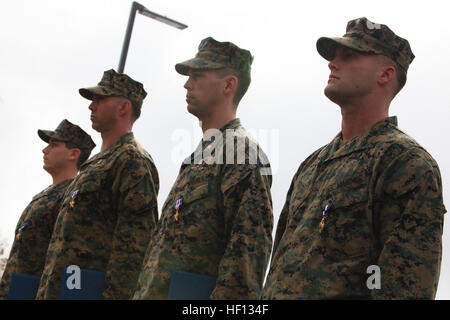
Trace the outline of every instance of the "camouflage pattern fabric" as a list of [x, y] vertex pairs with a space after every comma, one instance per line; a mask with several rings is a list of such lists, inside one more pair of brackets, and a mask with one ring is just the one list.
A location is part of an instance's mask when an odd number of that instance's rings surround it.
[[200, 70], [212, 70], [225, 68], [229, 68], [246, 73], [251, 73], [251, 65], [253, 61], [253, 57], [249, 51], [238, 47], [234, 44], [230, 42], [221, 42], [217, 41], [211, 37], [207, 38], [202, 40], [198, 48], [198, 52], [194, 58], [181, 63], [176, 64], [175, 68], [177, 72], [183, 75], [188, 75], [189, 69]]
[[[440, 172], [433, 158], [410, 137], [397, 128], [397, 117], [390, 117], [378, 123], [367, 133], [344, 143], [340, 134], [329, 144], [315, 152], [303, 162], [294, 177], [278, 223], [270, 271], [262, 294], [263, 299], [330, 299], [334, 298], [393, 299], [431, 299], [435, 297], [439, 278], [442, 250], [443, 217], [446, 211], [443, 202]], [[379, 265], [381, 273], [381, 289], [369, 290], [366, 284], [369, 276], [366, 269], [371, 265]], [[322, 211], [326, 211], [323, 228], [320, 226]]]
[[[261, 168], [269, 166], [268, 161], [263, 164], [259, 161], [255, 164], [215, 164], [206, 157], [201, 163], [195, 159], [198, 153], [194, 152], [182, 165], [177, 179], [164, 204], [158, 227], [150, 242], [134, 299], [168, 299], [171, 270], [180, 270], [217, 277], [216, 286], [210, 297], [212, 299], [255, 299], [259, 297], [271, 252], [273, 220], [271, 194], [270, 189], [272, 181], [271, 175], [261, 175]], [[239, 119], [235, 119], [222, 128], [222, 132], [234, 129], [237, 137], [248, 137], [247, 133], [240, 123]], [[197, 150], [207, 150], [212, 144], [208, 141], [203, 141]], [[183, 201], [177, 213], [174, 203], [182, 197]], [[245, 162], [249, 163], [249, 151], [247, 150]]]
[[142, 106], [142, 102], [148, 93], [144, 90], [143, 84], [134, 80], [127, 75], [118, 73], [112, 69], [109, 70], [104, 72], [102, 79], [96, 87], [83, 88], [79, 89], [80, 95], [89, 100], [93, 100], [95, 95], [102, 96], [120, 96], [128, 99], [133, 102], [138, 106]]
[[50, 186], [35, 196], [23, 212], [16, 226], [16, 237], [13, 243], [4, 273], [0, 283], [0, 299], [7, 299], [9, 291], [12, 272], [36, 276], [40, 277], [44, 269], [45, 257], [58, 212], [66, 189], [72, 181], [71, 179], [62, 182], [54, 186]]
[[41, 139], [46, 142], [49, 143], [50, 138], [60, 141], [65, 142], [70, 142], [80, 149], [85, 150], [89, 157], [92, 150], [96, 145], [92, 140], [89, 134], [88, 134], [78, 126], [73, 124], [66, 119], [64, 119], [58, 126], [55, 131], [45, 130], [38, 130], [38, 134]]
[[150, 155], [136, 142], [132, 133], [127, 133], [112, 145], [84, 163], [78, 176], [68, 188], [59, 214], [48, 250], [45, 267], [36, 299], [57, 299], [59, 295], [62, 268], [71, 265], [76, 265], [83, 269], [89, 269], [105, 272], [105, 290], [102, 296], [106, 299], [129, 299], [135, 287], [149, 239], [158, 219], [157, 206], [157, 195], [159, 188], [158, 174]]
[[373, 23], [364, 17], [349, 21], [346, 30], [346, 34], [342, 37], [333, 37], [335, 38], [322, 37], [316, 42], [317, 49], [321, 56], [330, 61], [334, 59], [337, 47], [340, 45], [362, 52], [374, 54], [384, 55], [398, 63], [400, 67], [407, 71], [410, 63], [412, 62], [415, 56], [412, 52], [408, 41], [398, 36], [385, 25]]

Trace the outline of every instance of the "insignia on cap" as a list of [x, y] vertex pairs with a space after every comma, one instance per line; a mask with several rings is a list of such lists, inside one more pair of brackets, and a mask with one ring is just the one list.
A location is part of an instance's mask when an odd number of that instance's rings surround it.
[[381, 24], [374, 23], [368, 20], [366, 22], [367, 28], [371, 30], [376, 29], [381, 29]]

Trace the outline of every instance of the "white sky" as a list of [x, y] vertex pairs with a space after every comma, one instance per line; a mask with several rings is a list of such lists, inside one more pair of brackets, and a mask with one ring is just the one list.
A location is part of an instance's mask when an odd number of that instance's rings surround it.
[[[430, 152], [440, 166], [444, 192], [444, 202], [449, 208], [450, 172], [449, 130], [450, 110], [448, 82], [450, 59], [448, 12], [444, 1], [321, 1], [304, 3], [300, 1], [230, 0], [222, 2], [210, 0], [140, 0], [150, 10], [187, 24], [189, 28], [182, 31], [137, 14], [124, 73], [143, 83], [148, 94], [141, 117], [135, 125], [135, 136], [155, 159], [161, 182], [158, 202], [161, 207], [177, 175], [182, 159], [195, 149], [201, 135], [197, 120], [186, 111], [184, 77], [175, 72], [174, 65], [194, 56], [201, 39], [211, 36], [220, 41], [230, 41], [252, 52], [255, 58], [252, 67], [252, 83], [238, 110], [238, 115], [247, 129], [273, 131], [280, 139], [260, 141], [275, 169], [272, 191], [275, 219], [274, 230], [292, 178], [301, 162], [311, 153], [331, 140], [340, 129], [340, 110], [322, 94], [329, 72], [326, 61], [317, 54], [315, 43], [320, 36], [343, 36], [348, 20], [364, 16], [373, 22], [386, 24], [399, 35], [408, 39], [416, 57], [410, 67], [406, 86], [392, 103], [390, 113], [399, 117], [399, 126]], [[78, 88], [97, 84], [105, 70], [117, 68], [132, 1], [117, 0], [39, 1], [2, 0], [0, 4], [0, 130], [2, 154], [0, 158], [0, 237], [12, 243], [18, 218], [33, 196], [51, 183], [51, 178], [42, 168], [42, 150], [46, 144], [37, 136], [37, 129], [54, 129], [65, 118], [79, 125], [90, 134], [98, 146], [92, 153], [97, 153], [101, 144], [100, 135], [91, 128], [87, 101], [78, 94]], [[437, 299], [450, 299], [450, 248], [449, 227], [445, 224], [443, 241], [444, 251]], [[179, 132], [188, 133], [188, 144], [180, 154]]]

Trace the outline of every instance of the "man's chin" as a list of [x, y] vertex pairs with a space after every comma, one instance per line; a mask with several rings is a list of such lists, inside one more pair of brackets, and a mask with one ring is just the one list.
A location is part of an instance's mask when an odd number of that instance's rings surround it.
[[92, 126], [92, 127], [95, 131], [100, 132], [101, 132], [101, 128], [95, 123], [93, 121]]
[[191, 114], [197, 117], [198, 119], [199, 115], [199, 114], [195, 108], [196, 107], [191, 106], [193, 105], [188, 104], [187, 107], [187, 111]]
[[44, 164], [43, 167], [43, 169], [49, 173], [51, 172], [49, 171], [50, 169], [48, 165]]
[[328, 87], [328, 86], [324, 89], [324, 93], [327, 98], [333, 102], [339, 104], [340, 99], [341, 101], [342, 96], [338, 91]]

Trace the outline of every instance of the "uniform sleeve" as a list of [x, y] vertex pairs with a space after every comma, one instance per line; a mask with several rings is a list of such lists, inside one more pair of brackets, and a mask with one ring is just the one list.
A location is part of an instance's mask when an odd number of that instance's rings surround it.
[[404, 153], [393, 161], [389, 165], [380, 178], [377, 187], [381, 196], [377, 201], [375, 207], [375, 229], [378, 234], [380, 255], [377, 262], [381, 272], [381, 289], [371, 291], [374, 299], [434, 299], [439, 279], [442, 253], [443, 218], [446, 211], [443, 204], [440, 172], [434, 160], [422, 150], [413, 150]]
[[211, 299], [258, 299], [261, 291], [266, 269], [269, 261], [272, 243], [273, 214], [270, 188], [271, 184], [271, 176], [265, 176], [261, 175], [260, 169], [255, 166], [244, 165], [240, 166], [226, 166], [221, 189], [223, 194], [225, 233], [225, 251], [219, 265], [216, 287], [211, 295]]
[[113, 192], [116, 196], [117, 220], [112, 241], [112, 251], [107, 265], [105, 279], [105, 289], [103, 295], [105, 299], [128, 299], [132, 296], [138, 277], [149, 240], [158, 218], [157, 207], [158, 179], [156, 168], [146, 160], [139, 159], [129, 159], [123, 163], [113, 184]]

